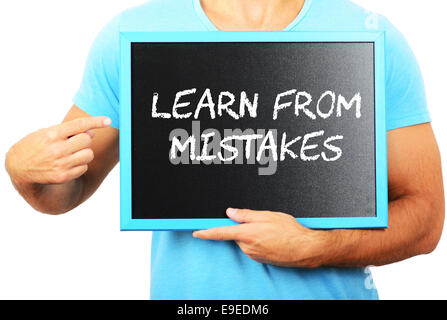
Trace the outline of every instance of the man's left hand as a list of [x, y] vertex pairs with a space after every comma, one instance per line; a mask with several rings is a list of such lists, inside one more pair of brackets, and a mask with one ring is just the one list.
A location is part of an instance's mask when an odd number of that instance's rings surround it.
[[231, 241], [235, 241], [244, 253], [257, 262], [287, 267], [298, 267], [315, 268], [321, 266], [321, 257], [323, 256], [328, 238], [328, 231], [318, 231], [309, 229], [299, 224], [293, 216], [279, 212], [263, 211], [257, 211], [245, 209], [236, 209], [228, 208], [227, 213], [228, 217], [241, 224], [233, 226], [222, 227], [198, 231], [193, 232], [193, 236], [204, 240]]

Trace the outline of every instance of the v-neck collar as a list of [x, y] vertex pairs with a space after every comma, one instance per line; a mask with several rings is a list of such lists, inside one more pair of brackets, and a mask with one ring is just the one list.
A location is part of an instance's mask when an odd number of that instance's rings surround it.
[[[199, 18], [206, 28], [210, 31], [220, 31], [212, 22], [209, 18], [204, 11], [200, 2], [200, 0], [192, 0], [194, 8]], [[305, 0], [305, 2], [300, 12], [290, 24], [284, 29], [281, 31], [289, 31], [291, 30], [299, 24], [307, 13], [312, 4], [313, 0]]]

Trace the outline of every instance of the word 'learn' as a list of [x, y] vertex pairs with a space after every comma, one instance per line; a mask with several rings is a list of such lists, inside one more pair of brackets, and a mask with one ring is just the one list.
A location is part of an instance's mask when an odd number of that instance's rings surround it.
[[[259, 97], [259, 93], [255, 93], [250, 101], [246, 92], [242, 91], [239, 96], [239, 100], [236, 104], [236, 96], [232, 93], [227, 91], [223, 91], [218, 94], [217, 98], [213, 96], [209, 88], [205, 89], [198, 102], [195, 108], [191, 108], [191, 102], [185, 98], [197, 93], [197, 89], [193, 88], [177, 92], [174, 101], [171, 113], [161, 112], [158, 109], [159, 94], [156, 91], [153, 95], [152, 108], [152, 118], [172, 119], [186, 119], [193, 118], [197, 120], [202, 114], [205, 109], [211, 119], [215, 119], [218, 115], [220, 117], [225, 114], [236, 120], [243, 118], [248, 114], [251, 118], [256, 118], [258, 114]], [[294, 89], [277, 94], [273, 109], [273, 119], [276, 121], [281, 110], [287, 109], [293, 106], [295, 115], [303, 114], [315, 121], [319, 117], [323, 119], [329, 118], [335, 113], [337, 117], [341, 117], [343, 109], [348, 111], [355, 104], [355, 114], [356, 118], [361, 118], [361, 97], [360, 93], [356, 93], [349, 101], [341, 94], [337, 96], [335, 92], [328, 90], [321, 94], [313, 108], [310, 107], [314, 101], [312, 95], [305, 91], [300, 91]]]

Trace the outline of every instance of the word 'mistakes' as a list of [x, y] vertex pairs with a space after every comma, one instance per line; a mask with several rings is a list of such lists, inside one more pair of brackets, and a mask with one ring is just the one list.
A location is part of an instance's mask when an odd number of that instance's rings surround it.
[[[343, 138], [343, 134], [327, 135], [324, 129], [292, 136], [285, 132], [280, 132], [276, 129], [225, 129], [221, 132], [213, 128], [207, 128], [202, 131], [200, 127], [200, 119], [207, 117], [214, 119], [225, 116], [231, 118], [236, 122], [246, 117], [257, 118], [259, 113], [260, 93], [249, 95], [243, 90], [238, 96], [228, 91], [222, 91], [215, 97], [209, 88], [200, 93], [194, 88], [177, 92], [170, 112], [161, 112], [158, 107], [159, 94], [154, 92], [152, 102], [151, 117], [155, 119], [191, 119], [191, 130], [190, 134], [185, 128], [178, 128], [171, 131], [169, 138], [171, 145], [169, 153], [169, 161], [174, 165], [192, 165], [203, 164], [207, 165], [234, 164], [240, 164], [259, 165], [258, 175], [273, 175], [277, 172], [278, 163], [290, 159], [306, 162], [317, 161], [334, 162], [342, 158], [343, 152], [341, 145]], [[281, 116], [290, 117], [305, 117], [310, 121], [341, 118], [346, 112], [352, 112], [355, 120], [361, 118], [361, 96], [358, 92], [349, 99], [330, 90], [325, 91], [316, 100], [309, 92], [293, 89], [277, 94], [271, 110], [271, 116], [274, 122], [280, 123]], [[194, 107], [191, 102], [191, 97], [197, 94], [201, 97]]]

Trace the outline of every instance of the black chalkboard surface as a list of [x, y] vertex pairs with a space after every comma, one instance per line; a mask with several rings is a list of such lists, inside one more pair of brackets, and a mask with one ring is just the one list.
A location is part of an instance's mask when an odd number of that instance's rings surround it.
[[130, 175], [130, 220], [141, 225], [132, 229], [199, 229], [227, 223], [225, 211], [228, 207], [278, 211], [291, 214], [310, 227], [385, 227], [383, 216], [378, 214], [377, 180], [386, 178], [386, 168], [377, 165], [378, 151], [382, 160], [386, 143], [377, 140], [377, 117], [376, 110], [385, 106], [378, 105], [377, 86], [376, 43], [372, 41], [195, 41], [193, 35], [190, 41], [160, 42], [143, 41], [130, 43], [130, 111], [128, 130], [131, 156], [128, 171]]

